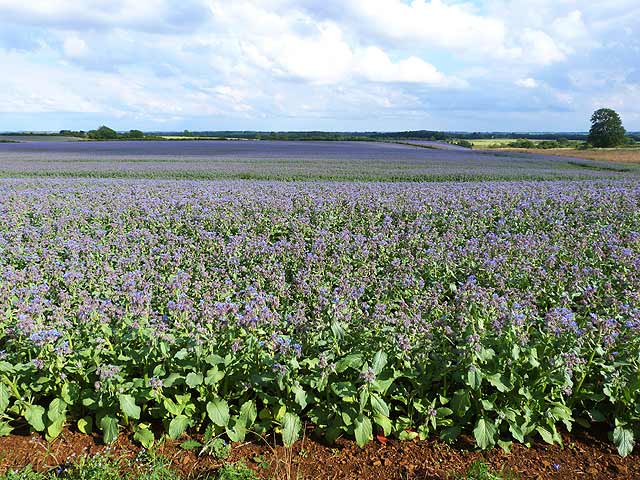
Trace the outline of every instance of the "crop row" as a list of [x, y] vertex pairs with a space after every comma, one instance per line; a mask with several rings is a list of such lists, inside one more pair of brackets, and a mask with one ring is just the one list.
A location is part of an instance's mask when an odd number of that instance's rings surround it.
[[53, 439], [70, 422], [82, 431], [99, 430], [110, 443], [124, 427], [147, 447], [156, 440], [159, 424], [172, 439], [197, 430], [239, 441], [252, 434], [279, 430], [287, 444], [294, 440], [306, 422], [330, 441], [344, 434], [365, 445], [376, 432], [404, 439], [437, 435], [452, 442], [463, 432], [473, 433], [480, 448], [541, 439], [551, 443], [563, 442], [559, 431], [605, 422], [621, 454], [631, 453], [640, 422], [640, 182], [631, 181], [399, 184], [54, 180], [0, 180], [0, 434], [25, 425]]

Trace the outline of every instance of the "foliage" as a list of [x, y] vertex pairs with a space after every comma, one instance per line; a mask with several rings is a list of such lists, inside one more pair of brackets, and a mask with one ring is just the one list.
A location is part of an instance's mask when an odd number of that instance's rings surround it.
[[257, 480], [259, 478], [255, 472], [239, 461], [238, 463], [232, 464], [227, 464], [220, 468], [216, 476], [216, 480]]
[[457, 139], [449, 141], [451, 144], [460, 146], [466, 148], [472, 149], [474, 145], [473, 144], [473, 143], [467, 140], [461, 139]]
[[47, 473], [35, 472], [30, 466], [20, 471], [10, 471], [0, 477], [0, 480], [51, 480], [59, 478], [65, 480], [179, 480], [180, 476], [168, 467], [168, 463], [164, 458], [151, 453], [146, 452], [139, 454], [132, 463], [122, 459], [115, 459], [106, 455], [101, 455], [80, 457], [77, 463], [56, 468]]
[[11, 181], [0, 183], [3, 222], [0, 226], [0, 433], [7, 434], [22, 421], [52, 439], [69, 423], [84, 432], [100, 432], [109, 443], [125, 428], [148, 449], [156, 440], [153, 425], [162, 425], [167, 436], [178, 439], [186, 432], [210, 430], [210, 436], [237, 442], [254, 433], [279, 432], [287, 445], [296, 441], [307, 421], [330, 441], [345, 435], [364, 445], [378, 433], [405, 439], [437, 435], [450, 442], [464, 432], [473, 434], [480, 448], [538, 439], [560, 444], [560, 430], [602, 421], [615, 429], [611, 437], [622, 455], [632, 451], [640, 419], [640, 267], [640, 183], [635, 181], [457, 184], [309, 184], [215, 182]]
[[131, 139], [141, 139], [145, 138], [145, 134], [142, 131], [138, 130], [130, 130], [129, 132], [123, 135], [125, 137]]
[[615, 147], [621, 145], [625, 142], [625, 135], [626, 131], [622, 125], [622, 122], [618, 113], [611, 109], [603, 108], [594, 112], [591, 118], [592, 125], [589, 133], [588, 142], [595, 147], [606, 148]]
[[113, 140], [118, 138], [119, 134], [114, 130], [106, 126], [102, 126], [96, 130], [92, 130], [87, 133], [87, 137], [92, 139], [99, 140]]
[[477, 461], [472, 464], [464, 475], [458, 475], [453, 477], [457, 480], [515, 480], [517, 477], [513, 475], [493, 472], [488, 465], [481, 461]]

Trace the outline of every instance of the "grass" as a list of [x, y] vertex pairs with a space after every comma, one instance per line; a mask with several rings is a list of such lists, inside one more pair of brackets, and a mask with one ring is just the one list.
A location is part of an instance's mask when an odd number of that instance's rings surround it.
[[493, 471], [488, 465], [481, 461], [475, 461], [463, 475], [454, 475], [452, 480], [516, 480], [519, 478], [512, 473], [498, 472]]
[[486, 139], [470, 140], [474, 147], [475, 148], [489, 148], [495, 146], [500, 146], [508, 144], [516, 140], [513, 139], [497, 138], [495, 139]]
[[[169, 467], [169, 463], [165, 458], [148, 452], [139, 455], [135, 460], [131, 462], [102, 455], [81, 458], [76, 464], [64, 467], [62, 466], [45, 473], [36, 471], [30, 466], [18, 471], [9, 471], [0, 476], [0, 480], [51, 480], [55, 479], [72, 480], [180, 480], [181, 476], [175, 471]], [[197, 477], [197, 480], [258, 480], [257, 474], [243, 463], [239, 462], [232, 464], [226, 464], [219, 469], [215, 475], [210, 476], [206, 475]]]

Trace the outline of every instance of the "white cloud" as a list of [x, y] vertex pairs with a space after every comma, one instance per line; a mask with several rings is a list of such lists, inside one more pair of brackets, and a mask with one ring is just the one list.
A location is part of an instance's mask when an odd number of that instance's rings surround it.
[[[82, 112], [134, 118], [167, 119], [213, 117], [251, 119], [287, 118], [292, 123], [305, 118], [328, 122], [358, 118], [364, 122], [389, 118], [401, 125], [406, 118], [425, 128], [444, 128], [444, 124], [421, 125], [420, 120], [446, 121], [456, 111], [469, 111], [469, 118], [506, 118], [484, 113], [538, 109], [572, 111], [582, 119], [594, 100], [636, 111], [640, 41], [633, 36], [640, 16], [637, 0], [617, 0], [610, 2], [579, 2], [575, 0], [211, 0], [117, 0], [106, 6], [101, 0], [0, 0], [0, 62], [10, 74], [0, 77], [0, 112]], [[476, 128], [491, 128], [480, 123]]]
[[515, 83], [517, 86], [530, 89], [535, 88], [538, 86], [538, 82], [534, 79], [529, 77], [530, 78], [525, 78], [517, 80]]
[[522, 61], [543, 65], [547, 65], [564, 60], [566, 56], [553, 38], [546, 33], [540, 30], [526, 29], [522, 35], [522, 43], [523, 47], [522, 56]]
[[432, 85], [441, 85], [447, 82], [447, 78], [432, 65], [416, 57], [411, 57], [394, 64], [386, 53], [377, 47], [369, 47], [363, 51], [356, 67], [357, 71], [370, 81], [377, 82], [395, 82], [422, 83]]
[[64, 40], [63, 46], [64, 54], [68, 57], [75, 58], [82, 57], [87, 54], [88, 48], [86, 42], [82, 39], [76, 36], [70, 36]]

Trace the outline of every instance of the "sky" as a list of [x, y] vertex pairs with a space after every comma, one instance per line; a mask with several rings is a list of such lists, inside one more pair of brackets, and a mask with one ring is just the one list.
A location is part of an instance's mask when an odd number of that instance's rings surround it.
[[429, 0], [88, 0], [0, 0], [0, 130], [29, 130], [92, 129], [104, 123], [119, 130], [137, 128], [149, 131], [200, 130], [286, 130], [387, 131], [423, 129], [457, 131], [588, 131], [590, 114], [599, 107], [612, 107], [620, 113], [627, 130], [640, 130], [640, 2], [636, 0]]

